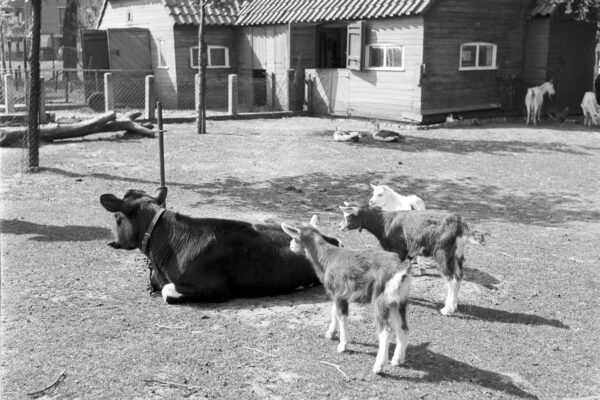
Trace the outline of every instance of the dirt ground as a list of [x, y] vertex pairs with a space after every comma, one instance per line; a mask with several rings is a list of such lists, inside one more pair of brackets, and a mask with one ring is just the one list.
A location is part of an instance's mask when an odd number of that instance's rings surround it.
[[453, 129], [405, 130], [406, 143], [384, 145], [367, 136], [357, 144], [333, 142], [331, 133], [336, 126], [369, 132], [368, 121], [300, 118], [208, 122], [209, 135], [195, 135], [193, 124], [166, 125], [166, 178], [169, 189], [168, 208], [190, 215], [259, 220], [307, 221], [315, 213], [326, 233], [340, 238], [350, 248], [379, 247], [369, 232], [337, 232], [341, 214], [336, 207], [344, 201], [367, 201], [371, 194], [369, 183], [388, 184], [400, 192], [418, 194], [429, 207], [459, 212], [472, 228], [487, 233], [485, 246], [468, 246], [466, 275], [459, 299], [459, 310], [452, 318], [439, 315], [446, 288], [435, 269], [415, 278], [407, 319], [411, 330], [406, 365], [386, 368], [380, 377], [371, 372], [377, 349], [374, 327], [368, 305], [351, 305], [349, 352], [337, 354], [335, 342], [325, 339], [330, 304], [320, 286], [273, 298], [239, 299], [219, 304], [166, 305], [147, 291], [148, 273], [144, 256], [138, 251], [115, 250], [106, 245], [112, 236], [112, 216], [98, 203], [101, 193], [123, 194], [129, 187], [153, 191], [159, 184], [158, 140], [111, 134], [46, 144], [40, 148], [40, 173], [24, 173], [25, 152], [21, 147], [1, 148], [1, 398], [12, 399], [39, 397], [47, 399], [400, 399], [600, 399], [600, 292], [600, 131], [571, 122], [559, 126], [547, 121], [540, 128], [526, 127], [519, 121]]

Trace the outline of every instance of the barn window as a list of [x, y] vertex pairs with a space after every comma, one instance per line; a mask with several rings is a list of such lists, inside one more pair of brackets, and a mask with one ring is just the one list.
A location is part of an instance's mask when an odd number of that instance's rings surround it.
[[[216, 46], [208, 45], [207, 48], [207, 68], [229, 68], [229, 51], [228, 47], [222, 46]], [[190, 66], [193, 68], [198, 68], [198, 47], [190, 47]]]
[[490, 43], [466, 43], [461, 45], [460, 52], [460, 63], [459, 70], [483, 70], [496, 69], [496, 61], [497, 45]]
[[404, 47], [399, 45], [383, 44], [372, 44], [367, 46], [367, 67], [370, 69], [385, 69], [404, 70]]

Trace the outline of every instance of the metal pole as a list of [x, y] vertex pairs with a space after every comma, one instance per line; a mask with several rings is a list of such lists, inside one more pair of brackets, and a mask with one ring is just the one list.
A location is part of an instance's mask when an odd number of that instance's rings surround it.
[[[165, 177], [164, 154], [164, 135], [162, 115], [162, 104], [160, 101], [156, 103], [157, 107], [157, 121], [159, 133], [159, 152], [160, 174], [160, 183], [161, 187], [165, 187]], [[166, 199], [162, 206], [166, 209]]]

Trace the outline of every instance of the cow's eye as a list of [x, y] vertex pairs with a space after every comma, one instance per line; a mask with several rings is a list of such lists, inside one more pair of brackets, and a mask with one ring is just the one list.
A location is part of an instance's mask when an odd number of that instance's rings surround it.
[[121, 224], [122, 218], [120, 214], [115, 213], [115, 218], [117, 225]]

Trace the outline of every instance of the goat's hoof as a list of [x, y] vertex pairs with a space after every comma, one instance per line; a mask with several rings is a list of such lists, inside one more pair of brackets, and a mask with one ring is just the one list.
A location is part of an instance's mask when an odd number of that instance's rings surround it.
[[402, 364], [404, 364], [405, 360], [404, 358], [400, 359], [401, 358], [397, 359], [392, 359], [391, 364], [393, 366], [398, 366]]
[[345, 343], [339, 343], [337, 347], [337, 351], [338, 353], [342, 353], [342, 352], [346, 351], [347, 344]]
[[325, 334], [325, 338], [331, 340], [332, 340], [335, 332], [329, 331], [328, 330]]
[[445, 316], [449, 316], [453, 314], [455, 310], [454, 308], [446, 306], [440, 310], [440, 313]]
[[381, 365], [375, 364], [373, 367], [373, 372], [376, 374], [381, 374], [383, 369], [383, 365]]

